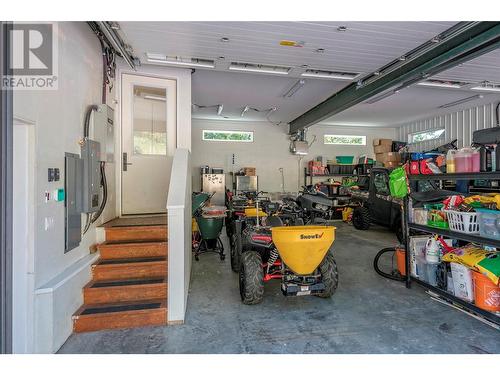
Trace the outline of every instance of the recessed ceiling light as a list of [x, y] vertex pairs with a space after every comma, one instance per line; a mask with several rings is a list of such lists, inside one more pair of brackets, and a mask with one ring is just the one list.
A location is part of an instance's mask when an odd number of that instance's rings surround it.
[[287, 75], [292, 68], [287, 67], [267, 65], [247, 63], [237, 62], [232, 62], [229, 67], [229, 70], [249, 72], [264, 73], [274, 74]]
[[479, 86], [471, 87], [471, 90], [477, 91], [492, 92], [500, 92], [500, 85], [496, 85], [488, 82], [484, 82]]
[[325, 51], [325, 49], [323, 48], [317, 48], [319, 49], [315, 49], [314, 52], [319, 53], [324, 53]]
[[347, 29], [347, 27], [345, 26], [339, 26], [337, 29], [337, 31], [342, 32], [346, 31]]
[[359, 76], [359, 73], [344, 72], [334, 71], [316, 70], [312, 69], [308, 69], [300, 75], [306, 77], [317, 78], [321, 78], [341, 80], [352, 80]]
[[208, 68], [212, 69], [215, 68], [215, 62], [212, 60], [197, 58], [170, 57], [163, 55], [146, 53], [147, 62], [152, 64], [163, 65], [177, 66], [186, 67]]
[[219, 40], [224, 43], [231, 41], [230, 40], [230, 39], [226, 37], [223, 37]]
[[434, 87], [447, 88], [459, 89], [468, 84], [464, 82], [452, 81], [432, 80], [426, 80], [428, 81], [418, 82], [417, 85], [424, 86]]

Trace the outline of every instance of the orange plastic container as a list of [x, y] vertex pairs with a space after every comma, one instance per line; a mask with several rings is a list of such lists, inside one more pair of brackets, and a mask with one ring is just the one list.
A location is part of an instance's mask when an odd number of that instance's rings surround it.
[[500, 312], [500, 287], [496, 285], [489, 279], [485, 276], [478, 272], [472, 272], [473, 281], [474, 287], [475, 305], [480, 308], [488, 311], [495, 312]]
[[397, 268], [400, 274], [404, 276], [406, 276], [406, 272], [405, 271], [406, 267], [405, 256], [405, 249], [401, 248], [396, 248], [396, 254]]

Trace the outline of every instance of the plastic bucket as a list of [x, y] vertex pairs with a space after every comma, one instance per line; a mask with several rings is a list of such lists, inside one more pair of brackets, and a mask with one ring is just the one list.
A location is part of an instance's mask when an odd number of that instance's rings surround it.
[[196, 219], [202, 238], [206, 240], [214, 239], [218, 238], [223, 226], [224, 218], [214, 218], [196, 217]]
[[400, 248], [396, 248], [396, 254], [397, 268], [400, 274], [404, 276], [406, 276], [406, 272], [405, 271], [406, 267], [405, 256], [405, 249]]
[[474, 288], [475, 300], [475, 305], [478, 307], [488, 311], [496, 312], [500, 312], [500, 287], [496, 285], [490, 280], [485, 276], [478, 272], [472, 272]]

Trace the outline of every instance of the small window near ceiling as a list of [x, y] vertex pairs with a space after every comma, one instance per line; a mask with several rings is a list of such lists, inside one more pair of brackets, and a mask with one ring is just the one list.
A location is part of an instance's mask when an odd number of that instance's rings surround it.
[[444, 137], [445, 131], [445, 129], [433, 129], [435, 130], [431, 130], [425, 131], [412, 133], [408, 135], [408, 143], [416, 143], [424, 141], [432, 140], [437, 139]]
[[207, 141], [211, 141], [234, 142], [253, 142], [253, 136], [254, 136], [253, 132], [241, 131], [225, 131], [207, 130], [203, 130], [202, 140]]
[[339, 145], [357, 145], [362, 146], [366, 145], [366, 136], [344, 135], [324, 135], [324, 144]]

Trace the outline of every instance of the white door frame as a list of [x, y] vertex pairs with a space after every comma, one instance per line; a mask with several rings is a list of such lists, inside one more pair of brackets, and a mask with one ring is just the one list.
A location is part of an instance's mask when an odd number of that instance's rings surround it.
[[35, 123], [23, 119], [14, 118], [13, 141], [13, 232], [13, 333], [13, 353], [34, 353], [34, 319], [35, 261], [34, 257], [35, 237], [35, 182], [36, 176], [35, 153]]
[[116, 99], [118, 111], [117, 112], [116, 119], [119, 126], [115, 128], [115, 160], [117, 161], [115, 164], [116, 192], [116, 211], [120, 217], [123, 217], [122, 210], [122, 183], [121, 179], [122, 167], [122, 157], [123, 153], [122, 146], [122, 130], [123, 110], [122, 105], [123, 101], [122, 94], [122, 77], [127, 74], [154, 78], [167, 79], [176, 81], [176, 121], [175, 143], [177, 148], [178, 140], [177, 140], [179, 128], [178, 120], [179, 112], [179, 93], [180, 87], [178, 77], [166, 74], [141, 73], [127, 68], [123, 68], [118, 71], [116, 82], [117, 89], [116, 90]]

